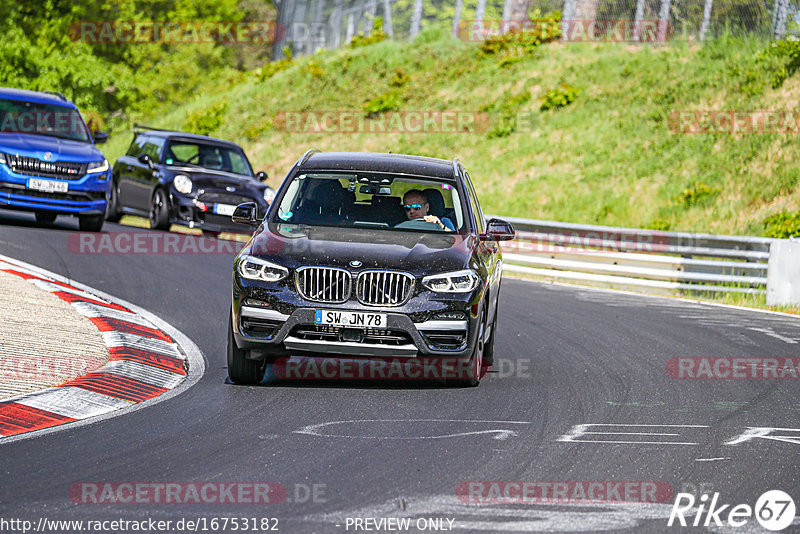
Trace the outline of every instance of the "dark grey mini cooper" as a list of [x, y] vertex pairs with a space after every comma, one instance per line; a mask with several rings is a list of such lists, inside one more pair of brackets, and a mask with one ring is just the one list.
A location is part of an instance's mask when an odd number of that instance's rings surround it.
[[[391, 360], [401, 369], [411, 369], [413, 364], [435, 365], [447, 360], [449, 375], [423, 374], [418, 378], [439, 377], [461, 385], [478, 385], [485, 365], [492, 365], [503, 257], [496, 242], [515, 238], [511, 224], [494, 218], [486, 222], [466, 168], [456, 159], [450, 161], [418, 156], [376, 153], [323, 153], [311, 149], [294, 165], [281, 186], [263, 221], [258, 221], [255, 203], [238, 205], [232, 220], [259, 227], [234, 261], [227, 355], [229, 376], [237, 384], [260, 383], [269, 365], [305, 357], [322, 357], [336, 361]], [[331, 371], [325, 378], [353, 376]]]

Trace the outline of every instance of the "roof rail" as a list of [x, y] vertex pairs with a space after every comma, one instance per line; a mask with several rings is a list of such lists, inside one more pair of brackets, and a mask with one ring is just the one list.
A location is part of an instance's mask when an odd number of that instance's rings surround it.
[[164, 131], [170, 131], [170, 130], [159, 128], [152, 127], [137, 123], [134, 123], [134, 132], [137, 133], [142, 130]]
[[461, 164], [457, 157], [455, 157], [452, 162], [453, 164], [454, 179], [458, 179], [458, 171], [459, 167]]
[[307, 150], [300, 159], [299, 161], [299, 165], [303, 165], [310, 158], [313, 153], [321, 152], [321, 150], [319, 149], [313, 148], [308, 150]]
[[65, 96], [65, 95], [59, 92], [51, 91], [44, 91], [44, 93], [49, 94], [56, 96], [62, 100], [64, 101], [68, 101], [68, 100]]

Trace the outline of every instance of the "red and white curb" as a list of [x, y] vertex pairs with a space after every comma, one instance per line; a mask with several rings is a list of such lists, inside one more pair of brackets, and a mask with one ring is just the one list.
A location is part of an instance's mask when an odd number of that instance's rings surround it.
[[56, 387], [0, 401], [0, 443], [42, 434], [68, 423], [72, 427], [125, 413], [170, 398], [196, 383], [202, 375], [205, 367], [204, 357], [196, 345], [177, 329], [134, 305], [37, 267], [0, 255], [0, 271], [21, 277], [71, 304], [76, 312], [88, 318], [98, 329], [109, 351], [109, 361], [102, 367]]

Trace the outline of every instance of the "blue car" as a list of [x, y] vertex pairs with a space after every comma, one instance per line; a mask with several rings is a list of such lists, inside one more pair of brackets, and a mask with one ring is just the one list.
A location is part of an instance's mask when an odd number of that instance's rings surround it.
[[78, 216], [80, 229], [86, 231], [101, 231], [104, 221], [111, 175], [111, 169], [103, 154], [95, 145], [107, 141], [107, 133], [97, 131], [92, 134], [75, 105], [59, 93], [38, 92], [0, 87], [0, 208], [35, 212], [37, 222], [53, 223], [58, 215]]

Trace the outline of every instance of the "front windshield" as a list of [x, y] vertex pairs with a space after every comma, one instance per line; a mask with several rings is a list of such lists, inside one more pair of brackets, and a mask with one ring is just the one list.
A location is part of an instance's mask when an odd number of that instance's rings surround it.
[[164, 163], [168, 165], [180, 166], [186, 164], [207, 169], [228, 172], [252, 177], [253, 173], [248, 161], [244, 154], [237, 150], [230, 147], [182, 140], [173, 140], [168, 143], [164, 157]]
[[77, 110], [65, 106], [13, 100], [0, 99], [0, 133], [32, 134], [84, 142], [91, 142], [90, 134], [80, 114]]
[[457, 232], [464, 229], [464, 218], [459, 193], [453, 182], [434, 178], [424, 178], [372, 173], [312, 173], [297, 175], [289, 185], [275, 217], [276, 222], [313, 225], [441, 232]]

